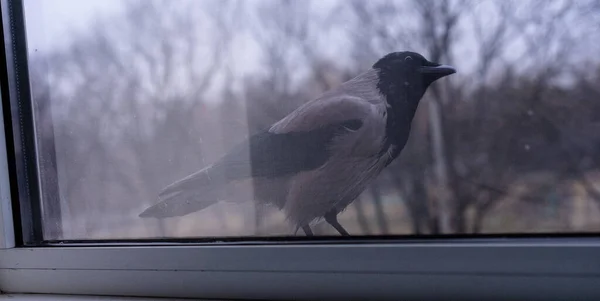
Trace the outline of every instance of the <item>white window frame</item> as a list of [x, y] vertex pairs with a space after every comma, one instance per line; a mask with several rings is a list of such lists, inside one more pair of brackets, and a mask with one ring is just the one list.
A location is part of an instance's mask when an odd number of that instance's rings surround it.
[[600, 241], [596, 238], [479, 239], [457, 239], [382, 241], [311, 241], [278, 244], [262, 242], [187, 244], [168, 243], [154, 244], [129, 243], [106, 245], [53, 245], [41, 247], [16, 247], [11, 206], [11, 199], [3, 114], [0, 107], [0, 291], [7, 293], [20, 293], [86, 295], [239, 299], [350, 300], [406, 299], [435, 300], [439, 299], [482, 300], [503, 298], [529, 300], [579, 300], [591, 298], [600, 299]]

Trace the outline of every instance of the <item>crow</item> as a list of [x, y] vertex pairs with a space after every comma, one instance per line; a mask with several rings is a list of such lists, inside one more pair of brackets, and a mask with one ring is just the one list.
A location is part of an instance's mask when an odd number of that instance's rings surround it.
[[245, 141], [234, 147], [214, 163], [164, 188], [159, 194], [160, 202], [141, 212], [140, 217], [166, 218], [186, 215], [203, 209], [220, 201], [225, 201], [244, 183], [249, 183], [253, 195], [246, 196], [261, 204], [272, 205], [285, 213], [288, 222], [295, 226], [295, 234], [301, 228], [308, 237], [313, 235], [310, 225], [323, 219], [342, 235], [350, 235], [337, 220], [337, 215], [355, 200], [373, 179], [400, 154], [408, 139], [412, 121], [421, 98], [433, 82], [456, 71], [453, 67], [432, 62], [415, 52], [404, 51], [390, 53], [379, 59], [369, 70], [307, 102], [265, 130], [251, 136]]

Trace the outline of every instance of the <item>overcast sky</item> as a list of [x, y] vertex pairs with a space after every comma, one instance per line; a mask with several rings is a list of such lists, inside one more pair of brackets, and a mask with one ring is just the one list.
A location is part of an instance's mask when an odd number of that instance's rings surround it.
[[[128, 2], [136, 0], [25, 0], [25, 9], [29, 52], [45, 53], [57, 47], [66, 46], [75, 33], [83, 32], [98, 18], [111, 15], [118, 15]], [[476, 62], [473, 58], [474, 52], [474, 38], [472, 34], [461, 35], [461, 42], [454, 46], [455, 63], [463, 75], [472, 69]], [[242, 74], [255, 69], [260, 61], [248, 55], [250, 47], [248, 43], [234, 48], [243, 51], [233, 56], [241, 60], [235, 61], [236, 73]], [[349, 58], [347, 45], [341, 42], [335, 41], [334, 37], [327, 36], [329, 46], [320, 48], [321, 55], [325, 55], [336, 59]], [[592, 47], [585, 48], [581, 46], [590, 44], [582, 40], [575, 51], [579, 54], [575, 56], [584, 58], [591, 56], [597, 59], [596, 55], [589, 55], [594, 52]], [[503, 55], [512, 59], [520, 56], [523, 48], [519, 43], [512, 43], [510, 52]], [[327, 5], [320, 1], [316, 1], [322, 11]], [[479, 15], [487, 13], [484, 9], [478, 12]], [[590, 42], [592, 46], [598, 47], [597, 43]], [[492, 24], [494, 20], [490, 19], [486, 22]], [[468, 23], [465, 28], [472, 29]], [[419, 51], [423, 49], [405, 49]]]
[[[93, 23], [96, 18], [100, 18], [104, 16], [118, 14], [128, 1], [136, 1], [134, 0], [25, 0], [25, 10], [27, 26], [28, 42], [28, 47], [29, 53], [46, 53], [50, 50], [59, 47], [67, 45], [74, 33], [83, 32]], [[341, 59], [339, 54], [347, 51], [347, 46], [343, 43], [339, 42], [334, 46], [321, 49], [321, 54]], [[332, 5], [333, 1], [314, 2], [326, 9]], [[460, 53], [464, 51], [470, 43], [464, 41], [457, 47]], [[462, 62], [462, 68], [470, 68], [471, 63], [469, 59], [468, 61]], [[249, 61], [245, 60], [240, 64], [247, 65]], [[247, 47], [243, 47], [245, 52], [247, 52]], [[419, 51], [419, 49], [409, 49], [412, 50]]]
[[30, 53], [36, 51], [46, 51], [52, 47], [59, 45], [64, 45], [68, 42], [72, 32], [76, 32], [84, 30], [96, 16], [117, 13], [122, 8], [125, 1], [121, 0], [24, 0], [28, 40], [28, 46]]

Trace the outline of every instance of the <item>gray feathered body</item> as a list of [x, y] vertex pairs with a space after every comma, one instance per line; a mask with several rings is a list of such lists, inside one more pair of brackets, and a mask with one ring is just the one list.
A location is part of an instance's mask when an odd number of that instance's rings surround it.
[[326, 147], [330, 155], [324, 163], [316, 168], [303, 170], [274, 176], [252, 176], [252, 164], [261, 164], [250, 160], [251, 150], [235, 152], [235, 156], [224, 156], [220, 161], [168, 186], [160, 194], [161, 202], [147, 209], [141, 216], [146, 217], [167, 217], [180, 216], [203, 209], [219, 201], [234, 201], [248, 199], [275, 206], [284, 211], [291, 223], [297, 226], [312, 223], [334, 208], [339, 213], [359, 196], [369, 183], [377, 176], [390, 160], [390, 153], [380, 154], [385, 137], [386, 115], [386, 103], [384, 97], [376, 90], [377, 74], [375, 70], [370, 70], [305, 104], [272, 126], [268, 131], [275, 134], [284, 134], [294, 132], [306, 132], [333, 124], [341, 123], [347, 120], [360, 120], [361, 126], [357, 129], [344, 127], [333, 136]]
[[317, 169], [301, 172], [288, 179], [285, 206], [282, 208], [293, 224], [298, 225], [308, 224], [323, 216], [328, 211], [334, 209], [340, 213], [359, 196], [370, 182], [380, 173], [390, 159], [389, 154], [380, 155], [385, 136], [386, 116], [386, 102], [375, 86], [377, 82], [377, 74], [373, 69], [345, 83], [339, 87], [308, 103], [274, 125], [270, 130], [277, 133], [296, 130], [309, 129], [320, 124], [345, 120], [351, 118], [357, 118], [363, 122], [361, 127], [356, 130], [349, 129], [335, 137], [331, 145], [331, 152], [335, 154], [327, 162]]
[[165, 188], [159, 195], [160, 202], [144, 211], [140, 216], [161, 218], [185, 215], [205, 208], [219, 201], [240, 201], [253, 199], [259, 203], [273, 205], [283, 211], [290, 222], [310, 235], [309, 224], [323, 217], [343, 235], [347, 233], [334, 217], [355, 200], [381, 171], [397, 157], [408, 139], [412, 120], [420, 100], [428, 86], [437, 79], [455, 72], [452, 67], [430, 62], [417, 53], [409, 52], [395, 52], [387, 55], [374, 64], [372, 69], [306, 103], [264, 131], [253, 135], [231, 150], [215, 163]]

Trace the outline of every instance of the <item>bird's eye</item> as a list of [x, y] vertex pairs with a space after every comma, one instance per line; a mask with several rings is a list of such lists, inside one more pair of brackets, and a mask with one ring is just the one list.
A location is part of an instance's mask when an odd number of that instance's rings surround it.
[[405, 61], [408, 62], [412, 61], [414, 59], [410, 56], [406, 56], [408, 57], [405, 57]]

